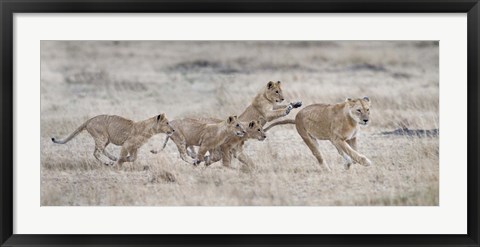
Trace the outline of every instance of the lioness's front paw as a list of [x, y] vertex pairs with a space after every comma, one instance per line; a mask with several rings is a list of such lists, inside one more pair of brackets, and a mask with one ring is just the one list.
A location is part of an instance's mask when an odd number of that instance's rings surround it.
[[366, 166], [370, 166], [372, 163], [369, 159], [364, 156], [363, 155], [360, 159], [359, 163], [362, 165]]

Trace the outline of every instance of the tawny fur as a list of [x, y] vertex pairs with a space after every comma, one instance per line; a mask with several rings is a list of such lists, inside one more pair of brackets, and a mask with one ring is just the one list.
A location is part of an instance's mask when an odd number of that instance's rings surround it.
[[239, 120], [243, 122], [248, 122], [257, 120], [262, 118], [266, 120], [262, 125], [266, 123], [274, 120], [288, 115], [293, 108], [301, 107], [301, 102], [296, 102], [285, 105], [278, 105], [285, 100], [284, 99], [280, 81], [275, 82], [271, 81], [255, 96], [252, 102], [239, 117]]
[[[143, 121], [136, 122], [119, 116], [111, 115], [99, 115], [88, 120], [75, 130], [73, 133], [63, 140], [52, 139], [53, 143], [65, 144], [85, 129], [93, 137], [95, 144], [94, 157], [106, 165], [121, 165], [125, 162], [132, 162], [136, 160], [138, 149], [149, 139], [155, 134], [162, 133], [172, 134], [175, 130], [170, 125], [164, 114], [161, 114]], [[117, 158], [106, 151], [105, 147], [111, 143], [115, 145], [122, 146], [119, 158]], [[102, 161], [101, 153], [111, 160], [112, 161]]]
[[[196, 165], [204, 161], [205, 155], [207, 151], [216, 149], [226, 141], [229, 137], [242, 136], [246, 133], [236, 116], [230, 116], [227, 120], [218, 122], [210, 123], [196, 119], [188, 118], [171, 121], [171, 124], [177, 131], [168, 138], [165, 143], [170, 139], [175, 143], [180, 154], [181, 159], [188, 163]], [[199, 146], [198, 154], [196, 156], [195, 160], [191, 160], [187, 153], [187, 147], [191, 146]], [[159, 150], [152, 150], [151, 153], [157, 153]]]
[[345, 102], [336, 104], [316, 104], [310, 105], [301, 110], [296, 116], [295, 120], [286, 120], [273, 123], [264, 130], [268, 130], [277, 125], [288, 124], [295, 124], [297, 131], [318, 161], [320, 165], [324, 165], [328, 169], [330, 169], [328, 165], [324, 160], [318, 148], [317, 140], [328, 140], [336, 147], [338, 152], [345, 160], [345, 168], [348, 169], [353, 161], [366, 166], [371, 165], [371, 161], [357, 151], [357, 134], [359, 129], [359, 125], [367, 125], [369, 120], [370, 108], [371, 103], [368, 97], [356, 99], [348, 98]]
[[[300, 107], [302, 103], [300, 102], [294, 102], [284, 105], [279, 104], [284, 101], [283, 91], [282, 90], [280, 81], [275, 82], [269, 81], [266, 85], [254, 98], [252, 102], [239, 117], [239, 120], [243, 122], [248, 122], [260, 120], [262, 128], [267, 122], [269, 122], [288, 115], [292, 109]], [[243, 153], [243, 145], [245, 141], [236, 141], [236, 145], [231, 144], [229, 150], [224, 149], [228, 146], [224, 146], [222, 153], [225, 154], [223, 162], [227, 167], [230, 163], [231, 159], [230, 153], [237, 154], [237, 158], [243, 163], [253, 167], [253, 163], [249, 157]]]
[[[241, 162], [249, 168], [254, 166], [253, 162], [248, 156], [243, 153], [243, 143], [249, 139], [256, 139], [260, 141], [265, 140], [266, 136], [265, 132], [263, 131], [262, 124], [264, 120], [259, 120], [247, 122], [241, 122], [241, 124], [244, 128], [246, 133], [243, 137], [235, 136], [231, 136], [225, 140], [225, 142], [217, 148], [213, 150], [209, 150], [210, 155], [206, 164], [207, 166], [218, 161], [222, 160], [224, 166], [229, 167], [231, 163], [232, 158], [235, 157]], [[210, 118], [198, 119], [207, 123], [214, 123], [222, 120]], [[192, 156], [196, 155], [192, 146], [188, 148], [190, 148]]]

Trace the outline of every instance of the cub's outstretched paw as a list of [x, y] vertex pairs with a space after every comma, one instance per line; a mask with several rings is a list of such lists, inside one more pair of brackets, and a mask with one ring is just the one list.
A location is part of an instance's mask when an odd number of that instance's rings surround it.
[[293, 102], [289, 104], [292, 105], [293, 108], [298, 108], [302, 106], [302, 102], [300, 101], [296, 101], [298, 102]]
[[289, 104], [286, 109], [285, 114], [285, 116], [288, 115], [293, 108], [292, 104]]

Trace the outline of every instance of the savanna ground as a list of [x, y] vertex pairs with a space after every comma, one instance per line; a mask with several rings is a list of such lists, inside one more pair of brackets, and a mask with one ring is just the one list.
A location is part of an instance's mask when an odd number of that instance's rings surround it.
[[[439, 50], [436, 42], [212, 42], [180, 42], [42, 41], [41, 49], [41, 206], [68, 205], [224, 205], [228, 206], [249, 205], [439, 205], [439, 136], [384, 135], [380, 133], [404, 128], [426, 130], [439, 128]], [[371, 100], [371, 125], [361, 128], [359, 136], [359, 151], [373, 161], [373, 166], [365, 167], [355, 164], [348, 170], [344, 170], [342, 158], [328, 141], [319, 141], [320, 148], [333, 171], [325, 173], [292, 126], [278, 126], [267, 133], [268, 137], [264, 142], [253, 140], [247, 142], [245, 149], [257, 166], [252, 172], [242, 172], [239, 161], [234, 161], [233, 169], [223, 168], [219, 162], [207, 168], [188, 165], [181, 160], [174, 144], [170, 141], [164, 151], [156, 155], [149, 153], [152, 148], [160, 146], [165, 138], [164, 133], [155, 136], [139, 150], [138, 160], [118, 168], [104, 166], [93, 157], [94, 141], [86, 131], [65, 145], [53, 144], [49, 138], [67, 136], [87, 119], [100, 114], [113, 114], [136, 120], [142, 120], [163, 112], [171, 119], [201, 116], [223, 118], [233, 114], [239, 115], [257, 93], [270, 80], [281, 80], [286, 101], [302, 100], [304, 106], [314, 103], [341, 103], [345, 98], [369, 96]], [[111, 145], [106, 149], [118, 156], [119, 147]], [[299, 110], [295, 109], [285, 118], [293, 118]]]

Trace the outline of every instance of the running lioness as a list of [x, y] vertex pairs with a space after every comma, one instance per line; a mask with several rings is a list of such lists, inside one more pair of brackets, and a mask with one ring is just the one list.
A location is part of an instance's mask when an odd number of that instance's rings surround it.
[[295, 120], [284, 120], [273, 123], [264, 130], [267, 131], [271, 128], [277, 125], [288, 124], [295, 124], [297, 131], [320, 164], [325, 166], [329, 170], [331, 170], [324, 160], [318, 148], [317, 140], [328, 140], [336, 147], [338, 152], [345, 160], [345, 168], [348, 169], [354, 161], [362, 165], [368, 166], [372, 163], [367, 157], [357, 152], [357, 136], [359, 129], [359, 125], [366, 125], [371, 121], [369, 119], [371, 102], [368, 97], [354, 99], [348, 98], [344, 102], [336, 104], [316, 104], [310, 105], [301, 110], [296, 116]]

